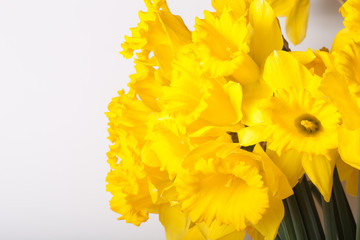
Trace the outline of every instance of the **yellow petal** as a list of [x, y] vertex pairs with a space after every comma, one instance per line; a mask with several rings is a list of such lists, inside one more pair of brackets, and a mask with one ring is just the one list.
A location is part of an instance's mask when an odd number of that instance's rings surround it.
[[256, 125], [244, 128], [239, 131], [238, 132], [239, 143], [242, 145], [246, 146], [253, 145], [266, 140], [268, 136], [265, 136], [263, 133], [266, 128], [264, 125], [258, 124], [260, 125]]
[[203, 235], [198, 228], [197, 225], [195, 225], [189, 229], [186, 234], [184, 238], [182, 239], [185, 240], [208, 240], [206, 239], [205, 239]]
[[275, 239], [279, 227], [282, 220], [284, 216], [284, 207], [281, 199], [279, 199], [275, 197], [270, 197], [270, 202], [269, 206], [270, 206], [265, 213], [262, 218], [254, 227], [264, 236], [264, 240], [271, 240]]
[[221, 15], [221, 14], [224, 10], [225, 9], [230, 9], [233, 14], [238, 18], [245, 15], [246, 13], [247, 7], [247, 3], [246, 1], [230, 0], [212, 0], [212, 5], [218, 14]]
[[254, 227], [252, 226], [248, 226], [246, 230], [248, 235], [249, 235], [252, 240], [264, 240], [264, 236]]
[[216, 240], [243, 240], [245, 237], [245, 231], [233, 231], [233, 232], [218, 239]]
[[360, 74], [359, 70], [360, 66], [360, 40], [358, 41], [353, 41], [349, 42], [349, 45], [345, 46], [343, 46], [342, 50], [337, 52], [336, 56], [337, 70], [342, 74], [343, 74], [350, 84], [354, 83], [358, 85], [360, 84]]
[[167, 240], [182, 240], [184, 237], [190, 225], [190, 219], [187, 214], [182, 212], [181, 210], [181, 206], [180, 205], [172, 206], [165, 204], [160, 207], [159, 215], [159, 219], [165, 229], [166, 237]]
[[182, 209], [190, 214], [189, 215], [193, 222], [204, 222], [209, 226], [215, 219], [220, 223], [232, 225], [238, 230], [244, 230], [248, 222], [255, 224], [261, 219], [262, 214], [268, 206], [268, 188], [264, 185], [260, 171], [260, 156], [256, 154], [239, 149], [237, 144], [224, 144], [213, 142], [209, 142], [200, 146], [188, 155], [184, 162], [189, 169], [180, 172], [176, 179], [176, 185], [179, 195], [179, 199], [182, 203]]
[[288, 16], [286, 20], [286, 31], [287, 35], [291, 42], [295, 45], [299, 44], [305, 37], [309, 13], [310, 5], [309, 0], [296, 0], [296, 4], [295, 5]]
[[306, 89], [315, 92], [319, 86], [320, 82], [320, 78], [317, 78], [310, 73], [308, 69], [304, 66], [293, 56], [289, 53], [282, 51], [277, 51], [268, 57], [265, 64], [263, 76], [264, 80], [270, 87], [274, 92], [278, 89], [287, 89], [291, 88], [300, 89]]
[[131, 81], [128, 85], [131, 89], [135, 91], [144, 104], [149, 107], [155, 111], [160, 111], [159, 107], [157, 103], [157, 99], [162, 93], [161, 86], [162, 88], [162, 82], [160, 78], [156, 76], [155, 71], [153, 67], [138, 61], [137, 60], [135, 68], [136, 72], [137, 73], [130, 75]]
[[349, 43], [356, 39], [357, 40], [359, 40], [359, 33], [350, 31], [349, 29], [345, 28], [344, 28], [337, 33], [333, 41], [331, 52], [342, 50], [343, 50], [344, 46], [349, 45]]
[[292, 187], [293, 187], [298, 183], [298, 179], [299, 179], [303, 176], [304, 172], [304, 170], [302, 166], [301, 155], [297, 151], [293, 149], [287, 151], [279, 156], [276, 152], [269, 149], [267, 149], [267, 153], [269, 156], [274, 162], [282, 171], [287, 177], [288, 180], [291, 186]]
[[[247, 57], [246, 56], [249, 51], [248, 40], [248, 33], [247, 22], [244, 16], [240, 18], [236, 19], [228, 8], [225, 8], [219, 17], [207, 11], [204, 14], [206, 19], [196, 19], [195, 31], [193, 33], [193, 40], [196, 46], [196, 52], [199, 57], [200, 58], [205, 72], [209, 72], [211, 77], [217, 77], [230, 76], [237, 70], [236, 77], [240, 79], [237, 81], [253, 81], [257, 79], [258, 70], [251, 58]], [[246, 74], [243, 78], [238, 72], [242, 70], [246, 70]], [[246, 69], [246, 67], [250, 67], [250, 69]], [[254, 74], [250, 72], [254, 70]]]
[[223, 240], [240, 239], [244, 238], [245, 232], [246, 231], [236, 231], [234, 227], [235, 226], [230, 225], [222, 224], [215, 220], [210, 226], [208, 226], [204, 223], [198, 223], [197, 225], [200, 231], [207, 240]]
[[264, 172], [264, 180], [266, 184], [269, 188], [269, 192], [271, 192], [273, 197], [274, 196], [280, 199], [284, 199], [288, 197], [293, 194], [292, 187], [291, 187], [287, 178], [283, 172], [279, 169], [263, 150], [260, 145], [256, 145], [253, 151], [254, 153], [258, 153], [262, 158], [263, 169], [264, 169], [268, 170]]
[[340, 73], [334, 72], [330, 72], [325, 75], [320, 88], [336, 105], [339, 111], [342, 115], [344, 123], [348, 129], [355, 129], [360, 127], [360, 109], [357, 104], [356, 100], [350, 92], [348, 87], [348, 83]]
[[309, 49], [306, 51], [296, 51], [290, 52], [298, 61], [305, 65], [315, 60], [316, 58], [316, 54], [315, 56], [314, 52]]
[[282, 49], [283, 45], [283, 40], [279, 24], [274, 12], [270, 5], [266, 1], [262, 0], [254, 0], [251, 4], [249, 10], [249, 20], [254, 30], [251, 41], [250, 52], [251, 57], [254, 59], [258, 66], [262, 66], [267, 56], [273, 51]]
[[341, 126], [339, 132], [339, 151], [340, 155], [344, 162], [357, 169], [360, 169], [360, 128], [354, 130], [350, 130], [344, 126]]
[[273, 93], [266, 83], [265, 85], [263, 81], [259, 81], [251, 84], [247, 84], [243, 86], [243, 99], [242, 110], [243, 114], [242, 123], [246, 125], [251, 126], [258, 124], [264, 121], [260, 108], [261, 102], [268, 98], [272, 96]]
[[230, 81], [226, 83], [222, 81], [213, 81], [213, 88], [209, 91], [210, 95], [206, 100], [207, 106], [208, 106], [201, 115], [201, 117], [208, 121], [217, 126], [232, 125], [239, 123], [242, 117], [241, 107], [242, 99], [242, 93], [241, 84]]
[[305, 52], [300, 51], [296, 52], [291, 52], [291, 54], [309, 70], [312, 74], [316, 74], [321, 77], [322, 77], [324, 73], [330, 69], [334, 68], [334, 59], [333, 55], [330, 54], [326, 48], [322, 48], [324, 49], [313, 51], [309, 49]]
[[234, 62], [235, 68], [234, 72], [232, 74], [232, 78], [233, 76], [234, 80], [244, 85], [250, 84], [258, 81], [260, 72], [260, 70], [258, 66], [250, 56], [246, 54], [245, 54], [238, 56]]
[[312, 155], [304, 153], [302, 159], [302, 163], [306, 173], [310, 179], [318, 189], [323, 196], [325, 201], [329, 202], [331, 197], [333, 178], [333, 172], [335, 163], [335, 159], [331, 158], [330, 160], [323, 155]]
[[125, 35], [125, 42], [121, 45], [123, 49], [120, 53], [127, 58], [131, 58], [135, 50], [141, 50], [146, 52], [153, 51], [160, 45], [165, 45], [170, 46], [172, 51], [176, 51], [183, 45], [191, 42], [191, 33], [187, 28], [182, 19], [178, 16], [173, 15], [169, 10], [166, 4], [166, 1], [160, 1], [154, 2], [147, 0], [147, 4], [148, 12], [139, 12], [140, 22], [137, 27], [131, 29], [132, 35], [131, 37]]
[[357, 196], [358, 188], [358, 180], [359, 170], [355, 168], [354, 168], [347, 164], [339, 157], [336, 162], [336, 165], [339, 175], [341, 182], [346, 181], [346, 190], [350, 195]]
[[277, 16], [281, 16], [283, 17], [288, 15], [293, 7], [294, 7], [295, 1], [293, 0], [268, 0], [268, 1], [271, 5], [275, 12]]
[[169, 173], [169, 177], [172, 181], [174, 179], [181, 165], [182, 161], [184, 157], [190, 150], [189, 145], [186, 138], [184, 137], [184, 133], [181, 133], [181, 128], [180, 124], [175, 123], [174, 119], [167, 119], [161, 120], [161, 118], [154, 118], [154, 125], [149, 131], [146, 137], [147, 142], [142, 150], [142, 156], [143, 162], [147, 165], [151, 167], [159, 167], [160, 163], [161, 170], [165, 170]]

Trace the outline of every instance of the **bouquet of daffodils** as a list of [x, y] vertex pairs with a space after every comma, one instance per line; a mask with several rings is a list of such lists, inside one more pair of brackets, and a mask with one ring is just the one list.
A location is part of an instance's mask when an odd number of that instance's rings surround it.
[[195, 30], [191, 32], [180, 17], [172, 14], [165, 0], [144, 0], [148, 11], [139, 13], [140, 22], [125, 39], [121, 54], [127, 58], [134, 58], [136, 73], [130, 76], [129, 91], [121, 90], [108, 106], [110, 150], [107, 155], [111, 170], [107, 177], [107, 189], [113, 196], [110, 202], [111, 209], [121, 215], [120, 219], [138, 226], [147, 220], [150, 213], [158, 214], [168, 240], [228, 240], [243, 239], [246, 233], [253, 239], [354, 239], [358, 231], [341, 182], [346, 180], [345, 190], [352, 195], [357, 195], [360, 161], [360, 0], [348, 0], [340, 9], [346, 26], [335, 37], [331, 50], [326, 49], [291, 52], [282, 34], [277, 17], [286, 17], [286, 35], [291, 43], [298, 44], [305, 37], [309, 8], [309, 0], [212, 0], [214, 12], [204, 11], [204, 19], [195, 19]]

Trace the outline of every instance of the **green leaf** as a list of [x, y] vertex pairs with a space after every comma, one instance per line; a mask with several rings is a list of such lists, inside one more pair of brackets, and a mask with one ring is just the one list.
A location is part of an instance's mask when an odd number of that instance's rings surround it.
[[286, 201], [288, 204], [290, 213], [294, 228], [296, 236], [296, 240], [297, 239], [307, 240], [308, 238], [300, 211], [297, 201], [294, 195], [292, 195], [286, 199]]
[[278, 233], [281, 239], [282, 240], [289, 240], [296, 239], [296, 237], [292, 221], [288, 205], [286, 201], [287, 200], [283, 200], [284, 207], [285, 211], [284, 217], [280, 225]]
[[333, 193], [332, 196], [329, 202], [326, 202], [323, 197], [321, 197], [322, 201], [322, 205], [324, 220], [325, 232], [325, 236], [326, 240], [337, 240], [337, 226], [335, 220], [335, 215], [333, 201]]
[[304, 222], [305, 228], [310, 239], [313, 240], [322, 240], [325, 238], [324, 234], [315, 204], [310, 191], [306, 177], [304, 177], [301, 182], [300, 182], [293, 188], [295, 195], [296, 199], [299, 204], [300, 211]]
[[356, 235], [356, 224], [353, 216], [342, 185], [340, 181], [338, 173], [336, 167], [334, 170], [333, 187], [333, 191], [335, 199], [334, 204], [335, 202], [336, 209], [338, 216], [339, 224], [340, 224], [340, 228], [339, 235], [341, 234], [342, 235], [344, 239], [354, 239]]

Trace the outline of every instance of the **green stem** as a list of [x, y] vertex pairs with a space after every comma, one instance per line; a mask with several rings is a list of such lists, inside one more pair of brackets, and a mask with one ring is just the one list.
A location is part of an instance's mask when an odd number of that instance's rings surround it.
[[322, 196], [322, 206], [324, 218], [325, 236], [326, 240], [337, 240], [337, 228], [335, 220], [335, 216], [333, 203], [333, 199], [331, 197], [330, 202], [326, 202]]
[[294, 228], [296, 236], [296, 239], [307, 240], [308, 238], [303, 221], [299, 208], [297, 201], [294, 195], [292, 195], [286, 199], [286, 201], [288, 204], [290, 213]]
[[286, 201], [287, 200], [283, 200], [284, 207], [285, 211], [284, 217], [280, 225], [279, 230], [278, 232], [281, 239], [282, 240], [289, 240], [296, 239], [295, 231], [294, 230], [292, 221], [288, 205]]
[[358, 201], [357, 205], [358, 209], [357, 210], [357, 221], [356, 236], [356, 240], [360, 240], [360, 172], [359, 170], [358, 179], [358, 188], [357, 203]]
[[315, 204], [310, 191], [306, 177], [304, 177], [301, 182], [300, 182], [294, 187], [294, 191], [296, 199], [299, 204], [300, 211], [304, 222], [305, 228], [308, 234], [310, 240], [322, 240], [325, 238], [324, 234]]
[[321, 194], [316, 187], [312, 182], [309, 182], [309, 186], [310, 190], [316, 201], [320, 206], [322, 203], [322, 196]]
[[290, 240], [290, 238], [285, 232], [283, 225], [283, 221], [282, 221], [279, 227], [278, 232], [278, 236], [280, 236], [280, 239], [283, 240]]
[[337, 231], [338, 236], [339, 240], [345, 240], [344, 237], [343, 229], [342, 229], [339, 213], [338, 213], [339, 211], [336, 200], [333, 193], [332, 192], [332, 197], [334, 212], [335, 220]]
[[334, 171], [334, 175], [333, 179], [334, 179], [333, 185], [334, 201], [336, 208], [337, 213], [340, 226], [339, 236], [341, 232], [342, 233], [343, 239], [354, 239], [356, 235], [356, 224], [349, 205], [339, 177], [337, 169], [335, 167]]

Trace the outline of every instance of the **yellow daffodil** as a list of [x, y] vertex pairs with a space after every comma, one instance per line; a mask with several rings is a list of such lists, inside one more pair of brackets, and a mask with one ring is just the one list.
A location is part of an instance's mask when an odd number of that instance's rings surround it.
[[143, 222], [145, 222], [148, 218], [149, 213], [159, 213], [159, 207], [163, 204], [167, 204], [167, 201], [161, 198], [161, 193], [172, 183], [168, 180], [168, 176], [166, 172], [162, 172], [157, 169], [148, 168], [141, 163], [138, 159], [133, 159], [123, 158], [119, 165], [113, 168], [108, 174], [106, 180], [108, 183], [106, 188], [113, 196], [110, 202], [110, 206], [113, 211], [121, 214], [120, 220], [122, 219], [129, 223], [139, 226]]
[[226, 144], [212, 141], [201, 145], [190, 153], [185, 159], [183, 165], [184, 169], [178, 176], [176, 180], [176, 186], [182, 206], [183, 211], [189, 214], [192, 221], [197, 222], [203, 222], [209, 227], [216, 221], [221, 224], [232, 225], [236, 230], [241, 231], [245, 230], [248, 226], [254, 228], [264, 236], [273, 239], [277, 233], [277, 229], [283, 216], [284, 211], [281, 200], [292, 194], [291, 188], [285, 177], [270, 160], [262, 150], [260, 146], [256, 147], [255, 152], [251, 153], [240, 149], [237, 144]]
[[242, 118], [241, 107], [242, 92], [240, 84], [233, 82], [227, 82], [223, 77], [214, 78], [206, 77], [202, 71], [200, 62], [196, 57], [191, 47], [179, 53], [173, 65], [174, 68], [172, 81], [169, 87], [164, 87], [164, 93], [160, 100], [162, 104], [162, 109], [173, 116], [185, 119], [185, 123], [189, 124], [195, 121], [200, 121], [202, 125], [223, 126], [230, 126], [238, 124]]
[[120, 91], [119, 96], [113, 99], [109, 106], [109, 111], [107, 115], [109, 119], [109, 138], [114, 144], [110, 146], [110, 150], [107, 155], [111, 170], [106, 179], [108, 183], [107, 190], [112, 193], [113, 197], [110, 202], [111, 209], [123, 215], [118, 219], [124, 219], [128, 222], [138, 225], [148, 219], [148, 214], [152, 212], [157, 213], [160, 205], [168, 203], [168, 201], [160, 197], [164, 190], [172, 184], [169, 178], [169, 174], [158, 167], [154, 167], [145, 165], [141, 157], [141, 150], [145, 143], [144, 137], [148, 130], [147, 122], [152, 114], [151, 109], [146, 106], [143, 102], [138, 100], [132, 92], [125, 94], [124, 91]]
[[156, 114], [152, 114], [153, 119], [150, 119], [148, 124], [149, 128], [145, 137], [146, 142], [142, 150], [142, 155], [141, 153], [142, 160], [147, 166], [156, 167], [167, 171], [171, 180], [175, 178], [185, 156], [190, 150], [190, 146], [189, 139], [186, 135], [186, 129], [180, 124], [173, 119], [167, 116], [159, 116]]
[[137, 27], [131, 29], [132, 36], [126, 36], [125, 41], [122, 45], [123, 50], [120, 52], [124, 57], [129, 58], [133, 56], [134, 51], [139, 51], [135, 60], [135, 65], [136, 73], [131, 76], [131, 80], [129, 86], [139, 97], [146, 105], [156, 111], [160, 111], [157, 101], [162, 93], [161, 89], [163, 85], [168, 85], [170, 81], [172, 68], [171, 62], [178, 51], [185, 45], [191, 43], [191, 33], [187, 28], [181, 18], [172, 14], [169, 9], [165, 0], [161, 0], [151, 1], [145, 1], [148, 11], [139, 13], [140, 21]]
[[212, 13], [205, 11], [205, 19], [201, 20], [197, 18], [193, 35], [193, 40], [197, 47], [196, 51], [201, 60], [205, 70], [210, 72], [211, 77], [233, 76], [235, 80], [241, 83], [252, 82], [257, 80], [258, 67], [252, 59], [248, 55], [249, 50], [248, 41], [248, 35], [247, 22], [245, 18], [235, 18], [231, 13], [229, 9], [225, 9], [219, 17], [217, 17]]
[[169, 9], [165, 0], [154, 0], [156, 1], [147, 0], [145, 2], [149, 12], [139, 12], [140, 22], [137, 27], [131, 29], [132, 35], [131, 37], [126, 36], [125, 41], [122, 45], [123, 51], [121, 52], [124, 57], [129, 58], [133, 56], [134, 50], [139, 50], [141, 49], [144, 54], [148, 54], [152, 51], [156, 57], [159, 53], [161, 55], [166, 55], [171, 57], [173, 51], [186, 44], [191, 42], [191, 33], [187, 28], [181, 18], [172, 14]]
[[112, 167], [116, 166], [120, 158], [132, 158], [134, 154], [139, 155], [141, 147], [144, 143], [144, 138], [142, 137], [146, 134], [147, 130], [146, 122], [152, 111], [143, 102], [138, 100], [135, 95], [131, 92], [127, 94], [123, 91], [119, 91], [119, 96], [112, 99], [112, 100], [108, 107], [109, 111], [106, 116], [109, 118], [109, 140], [113, 143], [108, 154], [108, 162], [111, 168]]
[[[239, 133], [240, 143], [252, 144], [262, 141], [268, 141], [268, 150], [274, 152], [275, 158], [285, 174], [289, 174], [288, 177], [291, 183], [295, 184], [302, 174], [304, 170], [319, 189], [328, 202], [331, 196], [332, 176], [335, 160], [333, 159], [331, 151], [337, 148], [338, 144], [338, 139], [337, 132], [340, 122], [340, 115], [337, 110], [319, 90], [321, 80], [320, 76], [313, 74], [304, 66], [297, 61], [291, 54], [284, 52], [276, 52], [268, 58], [264, 70], [263, 77], [265, 81], [273, 91], [274, 95], [261, 106], [264, 120], [262, 123], [246, 128]], [[290, 155], [295, 158], [291, 162], [299, 161], [290, 166], [287, 162], [291, 158]], [[297, 169], [289, 169], [289, 168], [297, 167]], [[293, 156], [300, 155], [300, 157]]]

